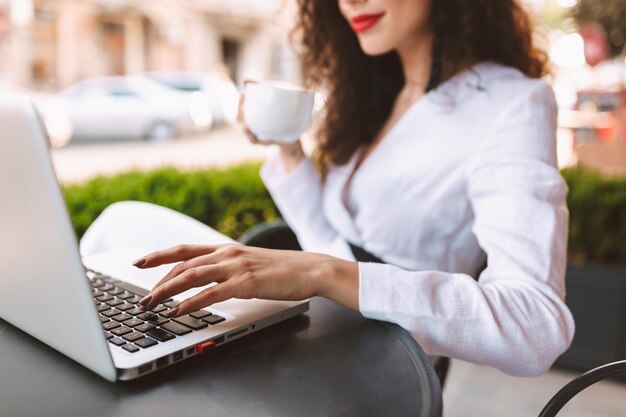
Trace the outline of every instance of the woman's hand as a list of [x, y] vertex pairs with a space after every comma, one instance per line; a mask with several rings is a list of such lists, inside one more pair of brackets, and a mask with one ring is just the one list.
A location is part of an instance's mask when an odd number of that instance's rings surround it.
[[203, 290], [168, 312], [168, 316], [174, 317], [190, 313], [207, 306], [232, 298], [248, 299], [255, 298], [279, 300], [301, 300], [320, 295], [333, 299], [358, 311], [358, 264], [319, 254], [295, 251], [274, 250], [235, 245], [204, 246], [200, 245], [182, 245], [173, 248], [152, 253], [134, 262], [135, 267], [148, 268], [180, 261], [139, 303], [147, 309], [151, 309], [161, 302], [191, 288], [217, 283]]
[[[240, 93], [237, 116], [237, 121], [242, 127], [244, 132], [250, 141], [255, 144], [268, 145], [278, 145], [280, 149], [281, 159], [283, 160], [283, 164], [287, 173], [289, 173], [295, 169], [304, 157], [304, 153], [301, 144], [300, 140], [290, 144], [276, 142], [271, 140], [260, 140], [249, 128], [245, 120], [243, 113], [243, 107], [245, 99], [245, 92]], [[244, 87], [249, 84], [255, 82], [247, 79], [244, 83]]]

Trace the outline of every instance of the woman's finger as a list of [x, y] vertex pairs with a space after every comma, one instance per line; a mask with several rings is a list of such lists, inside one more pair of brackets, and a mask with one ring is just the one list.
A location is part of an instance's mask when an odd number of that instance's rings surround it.
[[254, 81], [249, 79], [245, 79], [243, 83], [243, 88], [240, 94], [239, 95], [239, 99], [237, 115], [236, 120], [241, 123], [245, 124], [244, 118], [243, 115], [243, 108], [245, 101], [245, 90], [247, 85], [257, 83]]
[[266, 142], [260, 141], [256, 135], [246, 126], [244, 126], [244, 132], [250, 141], [251, 142], [254, 144], [266, 144]]
[[133, 262], [133, 265], [139, 268], [147, 268], [177, 262], [184, 261], [213, 252], [223, 245], [179, 245], [174, 247], [160, 251], [156, 251], [146, 255]]
[[245, 99], [245, 91], [239, 94], [239, 100], [237, 110], [236, 122], [244, 124], [245, 122], [244, 123], [243, 111], [243, 107]]
[[193, 258], [186, 261], [183, 261], [175, 265], [168, 273], [168, 274], [153, 286], [153, 289], [164, 284], [179, 275], [190, 269], [202, 266], [211, 265], [215, 264], [219, 258], [217, 251], [211, 253]]
[[229, 280], [224, 282], [206, 289], [205, 289], [198, 294], [189, 298], [167, 313], [171, 317], [176, 317], [190, 313], [219, 302], [227, 300], [234, 297], [237, 293], [237, 287], [239, 284], [237, 280]]
[[224, 272], [224, 267], [220, 265], [210, 265], [191, 268], [162, 285], [155, 287], [146, 298], [148, 302], [143, 306], [149, 310], [161, 302], [185, 291], [192, 288], [203, 286], [216, 282], [221, 282], [225, 281], [227, 277]]

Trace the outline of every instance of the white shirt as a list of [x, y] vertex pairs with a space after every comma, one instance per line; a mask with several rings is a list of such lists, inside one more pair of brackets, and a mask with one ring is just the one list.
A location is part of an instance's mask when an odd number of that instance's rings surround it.
[[[515, 69], [487, 62], [462, 72], [413, 104], [363, 163], [347, 185], [358, 155], [344, 166], [332, 166], [325, 182], [321, 182], [310, 160], [304, 159], [294, 171], [287, 175], [277, 152], [268, 158], [260, 174], [288, 224], [292, 227], [304, 249], [354, 261], [347, 240], [383, 259], [387, 264], [359, 263], [359, 309], [365, 317], [397, 323], [409, 331], [429, 355], [452, 357], [496, 367], [509, 374], [528, 376], [542, 374], [571, 343], [575, 322], [563, 301], [568, 219], [566, 186], [556, 167], [556, 106], [552, 90], [544, 81], [528, 78]], [[474, 279], [486, 255], [488, 267]]]

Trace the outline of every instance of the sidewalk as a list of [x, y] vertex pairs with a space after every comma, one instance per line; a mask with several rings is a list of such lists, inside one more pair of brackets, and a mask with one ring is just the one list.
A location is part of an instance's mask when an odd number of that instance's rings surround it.
[[[530, 417], [537, 416], [553, 395], [580, 373], [559, 369], [553, 369], [541, 377], [525, 378], [507, 376], [494, 368], [476, 365], [453, 359], [443, 394], [444, 400], [444, 417]], [[562, 409], [558, 416], [569, 417], [626, 417], [626, 383], [609, 380], [598, 383], [583, 391]]]
[[183, 138], [167, 143], [159, 144], [152, 144], [140, 141], [112, 143], [78, 144], [52, 151], [52, 159], [60, 181], [64, 183], [81, 182], [100, 174], [109, 175], [135, 168], [148, 169], [169, 165], [185, 169], [202, 168], [213, 166], [224, 166], [249, 160], [263, 160], [272, 147], [251, 144], [237, 127], [216, 130], [207, 135]]

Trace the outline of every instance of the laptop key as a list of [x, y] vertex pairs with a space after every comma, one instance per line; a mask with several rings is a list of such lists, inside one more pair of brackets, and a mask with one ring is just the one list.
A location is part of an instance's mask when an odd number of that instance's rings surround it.
[[176, 337], [170, 333], [158, 328], [145, 333], [149, 336], [161, 342], [164, 342], [172, 339]]
[[111, 333], [117, 336], [121, 336], [126, 334], [132, 332], [132, 329], [122, 326], [115, 329], [111, 330]]
[[157, 315], [149, 311], [145, 311], [140, 314], [137, 315], [137, 318], [144, 320], [152, 319], [153, 318], [158, 317]]
[[161, 325], [161, 328], [173, 333], [178, 336], [190, 333], [191, 331], [189, 328], [178, 323], [174, 322], [168, 322], [170, 323], [165, 323]]
[[140, 325], [135, 327], [135, 330], [140, 332], [145, 333], [156, 328], [154, 325], [147, 323]]
[[114, 288], [113, 290], [107, 291], [109, 295], [116, 296], [121, 294], [125, 291], [119, 288]]
[[123, 322], [123, 324], [129, 327], [135, 327], [140, 325], [144, 323], [143, 320], [137, 319], [138, 318], [133, 318]]
[[133, 317], [125, 313], [121, 313], [110, 318], [119, 322], [122, 322], [132, 318]]
[[113, 338], [108, 340], [110, 344], [111, 343], [115, 345], [118, 346], [124, 345], [127, 342], [122, 339], [117, 337], [115, 337]]
[[105, 303], [112, 307], [118, 306], [119, 305], [123, 303], [123, 301], [118, 299], [113, 299], [108, 301]]
[[130, 303], [137, 304], [142, 298], [142, 297], [135, 295], [131, 296], [133, 297], [127, 299], [126, 301]]
[[181, 303], [173, 300], [172, 301], [166, 302], [165, 301], [164, 305], [170, 308], [173, 308], [179, 305]]
[[189, 316], [190, 316], [197, 319], [201, 319], [210, 315], [211, 315], [211, 313], [201, 310], [199, 310], [189, 314]]
[[170, 321], [169, 320], [156, 314], [150, 312], [146, 312], [137, 316], [137, 318], [150, 322], [152, 324], [157, 325], [161, 325]]
[[[132, 304], [128, 303], [123, 303], [116, 306], [117, 309], [121, 311], [125, 312], [128, 310], [135, 308], [136, 307]], [[122, 303], [121, 300], [117, 300], [121, 303]]]
[[157, 344], [158, 343], [154, 340], [147, 337], [145, 337], [136, 341], [135, 342], [136, 345], [142, 348], [148, 348]]
[[102, 323], [104, 323], [109, 321], [111, 320], [105, 317], [100, 317], [101, 324]]
[[116, 286], [127, 291], [143, 297], [149, 294], [149, 291], [140, 287], [134, 285], [129, 283], [120, 281], [116, 283]]
[[126, 311], [126, 313], [131, 315], [136, 316], [138, 315], [146, 312], [145, 309], [135, 306], [134, 307], [134, 308], [130, 310]]
[[113, 296], [107, 295], [109, 294], [105, 294], [98, 297], [96, 297], [96, 300], [103, 302], [105, 302], [113, 299]]
[[218, 324], [219, 323], [226, 320], [223, 317], [213, 314], [209, 316], [202, 319], [204, 321], [212, 325]]
[[134, 294], [127, 292], [123, 292], [119, 294], [118, 293], [117, 298], [124, 300], [126, 300], [135, 296]]
[[120, 324], [114, 321], [110, 321], [103, 324], [103, 328], [106, 330], [111, 330], [121, 326]]
[[108, 340], [114, 337], [113, 335], [105, 331], [106, 332], [103, 332], [105, 336], [106, 340]]
[[128, 344], [123, 345], [122, 348], [131, 353], [134, 353], [140, 350], [139, 348], [132, 344], [126, 343]]
[[144, 337], [145, 336], [141, 333], [137, 332], [130, 332], [132, 333], [128, 333], [122, 336], [123, 338], [124, 339], [128, 341], [133, 342]]
[[115, 287], [112, 284], [108, 283], [107, 283], [101, 287], [100, 288], [101, 291], [105, 291], [105, 292], [113, 289]]
[[109, 318], [116, 315], [119, 315], [120, 313], [118, 310], [111, 308], [108, 310], [102, 311], [101, 314]]
[[184, 325], [194, 330], [198, 330], [203, 328], [208, 327], [208, 324], [202, 321], [192, 317], [186, 316], [180, 316], [182, 317], [173, 318], [172, 320], [176, 322]]
[[97, 306], [97, 311], [99, 312], [103, 312], [110, 309], [110, 306], [109, 306], [105, 304], [101, 304]]
[[159, 313], [169, 309], [167, 307], [163, 305], [158, 305], [158, 306], [151, 310], [149, 310], [155, 313]]

